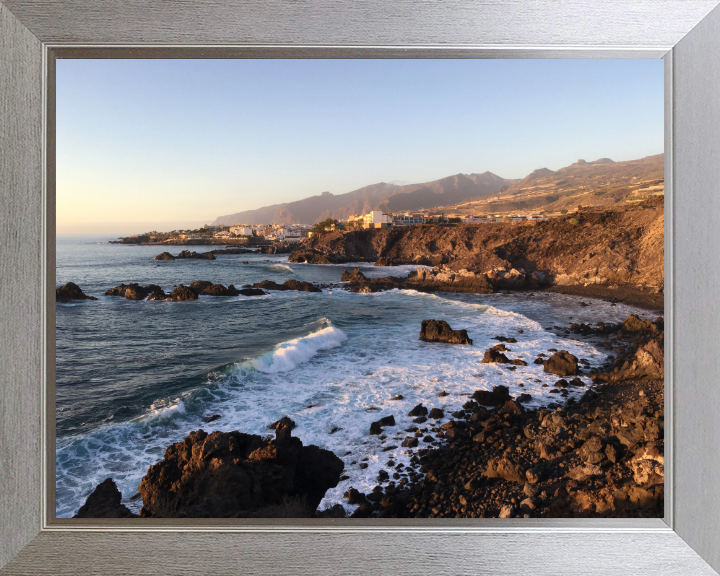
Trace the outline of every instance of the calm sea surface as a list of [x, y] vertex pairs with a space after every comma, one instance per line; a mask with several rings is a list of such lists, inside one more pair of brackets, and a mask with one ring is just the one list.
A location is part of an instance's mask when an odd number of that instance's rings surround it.
[[[61, 235], [57, 237], [57, 285], [72, 281], [99, 300], [56, 304], [57, 420], [57, 516], [72, 517], [98, 483], [112, 476], [130, 509], [137, 510], [141, 502], [130, 500], [148, 466], [162, 459], [165, 448], [198, 428], [266, 434], [268, 424], [287, 414], [299, 424], [293, 433], [305, 443], [331, 449], [344, 460], [349, 478], [327, 493], [321, 508], [340, 502], [350, 510], [342, 495], [350, 485], [368, 492], [388, 457], [408, 464], [404, 449], [382, 452], [382, 440], [367, 433], [371, 422], [393, 413], [398, 426], [386, 429], [389, 442], [400, 444], [412, 419], [406, 415], [415, 404], [444, 408], [447, 416], [467, 401], [467, 393], [501, 384], [511, 387], [511, 394], [530, 393], [534, 407], [554, 400], [542, 385], [557, 380], [531, 361], [549, 348], [565, 349], [596, 366], [605, 360], [605, 349], [557, 336], [545, 328], [570, 322], [619, 321], [632, 312], [649, 319], [655, 315], [628, 306], [584, 299], [592, 305], [582, 308], [579, 298], [554, 294], [433, 295], [401, 290], [375, 294], [352, 294], [335, 288], [322, 293], [274, 292], [262, 297], [203, 297], [191, 302], [132, 301], [103, 295], [105, 291], [121, 283], [159, 284], [167, 293], [177, 284], [205, 280], [238, 287], [268, 279], [280, 282], [291, 278], [321, 283], [338, 282], [346, 265], [289, 264], [286, 255], [219, 255], [215, 261], [195, 260], [156, 261], [152, 258], [166, 248], [109, 244], [109, 236]], [[423, 343], [417, 339], [422, 319], [446, 319], [454, 329], [466, 328], [474, 343], [470, 346]], [[497, 343], [493, 336], [517, 337], [508, 356], [524, 358], [530, 364], [513, 371], [480, 363], [485, 349]], [[357, 264], [366, 276], [406, 275], [414, 266], [386, 268]], [[222, 417], [208, 425], [203, 420], [215, 413]], [[366, 457], [369, 466], [362, 471], [356, 464]], [[189, 247], [204, 252], [213, 247]], [[389, 400], [400, 393], [403, 401]], [[169, 247], [173, 255], [183, 248]]]

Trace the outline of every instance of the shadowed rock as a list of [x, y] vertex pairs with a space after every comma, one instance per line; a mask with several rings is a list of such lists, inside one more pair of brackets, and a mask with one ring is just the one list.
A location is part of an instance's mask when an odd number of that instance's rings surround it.
[[138, 516], [134, 514], [125, 506], [121, 504], [122, 496], [112, 478], [108, 478], [100, 484], [99, 484], [73, 518], [137, 518]]
[[308, 507], [314, 511], [328, 489], [337, 485], [344, 466], [343, 462], [331, 452], [314, 446], [304, 446], [300, 440], [290, 436], [291, 426], [281, 420], [276, 427], [277, 439], [269, 440], [257, 435], [244, 434], [237, 431], [207, 433], [202, 430], [190, 433], [183, 441], [172, 445], [167, 449], [163, 460], [149, 468], [138, 488], [144, 502], [141, 517], [241, 517], [262, 516], [265, 509], [281, 504], [286, 498], [304, 498]]
[[564, 350], [562, 350], [553, 354], [550, 358], [543, 363], [544, 368], [544, 372], [555, 374], [562, 376], [574, 375], [578, 374], [578, 360], [575, 356]]
[[453, 330], [447, 322], [435, 320], [422, 320], [421, 329], [419, 339], [428, 342], [440, 342], [460, 344], [472, 344], [472, 340], [469, 338], [466, 330]]
[[97, 298], [91, 296], [85, 295], [78, 285], [72, 282], [70, 282], [60, 287], [56, 288], [56, 301], [71, 300], [97, 300]]

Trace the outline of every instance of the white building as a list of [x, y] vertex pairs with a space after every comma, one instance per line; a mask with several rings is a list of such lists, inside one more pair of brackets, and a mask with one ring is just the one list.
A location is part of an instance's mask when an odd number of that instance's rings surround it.
[[424, 224], [426, 220], [424, 215], [421, 213], [405, 213], [403, 214], [394, 214], [392, 218], [392, 224], [395, 226], [402, 226], [411, 225]]
[[368, 213], [363, 216], [363, 224], [365, 228], [386, 228], [391, 226], [392, 222], [389, 215], [380, 211], [376, 210]]
[[248, 226], [234, 226], [230, 228], [230, 232], [238, 236], [252, 236], [253, 232], [252, 228]]

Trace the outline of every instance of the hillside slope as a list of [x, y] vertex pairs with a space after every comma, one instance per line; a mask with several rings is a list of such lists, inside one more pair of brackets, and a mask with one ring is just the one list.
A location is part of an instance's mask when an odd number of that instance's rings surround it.
[[542, 285], [578, 285], [631, 286], [657, 292], [662, 291], [664, 282], [664, 203], [661, 197], [639, 204], [628, 204], [610, 209], [594, 208], [545, 221], [470, 225], [425, 225], [400, 228], [323, 234], [305, 241], [302, 248], [291, 255], [291, 262], [337, 263], [357, 261], [375, 261], [379, 264], [420, 264], [438, 266], [454, 271], [466, 270], [487, 275], [511, 273], [513, 269], [532, 275]]
[[530, 175], [511, 185], [505, 191], [479, 197], [453, 204], [444, 204], [433, 209], [448, 214], [469, 215], [473, 214], [542, 211], [551, 213], [563, 210], [574, 210], [578, 205], [599, 207], [615, 205], [627, 199], [664, 191], [664, 153], [636, 160], [617, 162], [604, 158], [591, 162], [582, 160], [555, 171], [544, 168], [533, 171]]

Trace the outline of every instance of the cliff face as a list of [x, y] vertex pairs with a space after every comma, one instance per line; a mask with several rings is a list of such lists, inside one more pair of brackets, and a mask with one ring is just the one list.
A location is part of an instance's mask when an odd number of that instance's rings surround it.
[[610, 209], [588, 209], [559, 218], [533, 223], [524, 222], [469, 225], [424, 225], [395, 229], [367, 230], [324, 234], [305, 241], [303, 247], [291, 255], [292, 262], [338, 263], [356, 261], [376, 261], [377, 265], [420, 264], [436, 266], [456, 272], [464, 270], [486, 275], [490, 278], [517, 270], [523, 273], [534, 273], [544, 285], [578, 285], [591, 284], [629, 286], [661, 291], [664, 283], [664, 205], [661, 197], [647, 203]]

